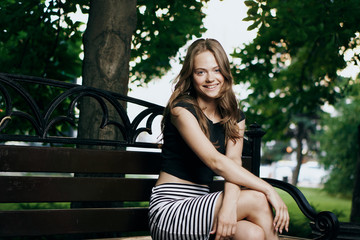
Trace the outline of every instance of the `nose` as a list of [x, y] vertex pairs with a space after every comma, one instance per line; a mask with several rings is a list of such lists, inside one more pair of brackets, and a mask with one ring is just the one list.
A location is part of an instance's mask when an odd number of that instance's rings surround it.
[[207, 82], [211, 82], [215, 81], [216, 78], [214, 73], [210, 72], [209, 72], [207, 76], [206, 82], [207, 80]]

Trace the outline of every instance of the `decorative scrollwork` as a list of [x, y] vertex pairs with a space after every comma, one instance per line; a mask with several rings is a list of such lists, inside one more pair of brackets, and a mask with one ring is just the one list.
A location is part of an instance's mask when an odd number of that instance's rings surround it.
[[313, 233], [319, 236], [315, 239], [323, 239], [325, 240], [336, 239], [339, 229], [339, 223], [338, 219], [334, 213], [327, 211], [317, 213], [314, 209], [309, 203], [303, 194], [299, 189], [292, 185], [286, 182], [281, 181], [274, 179], [264, 178], [268, 183], [275, 187], [283, 190], [293, 197], [299, 208], [302, 212], [310, 221], [313, 229]]
[[317, 214], [315, 218], [315, 222], [314, 226], [316, 231], [320, 233], [321, 236], [316, 239], [322, 239], [327, 240], [336, 239], [337, 236], [339, 231], [339, 223], [338, 219], [334, 213], [327, 211], [322, 211]]
[[[137, 99], [104, 90], [59, 81], [27, 76], [0, 73], [0, 141], [13, 141], [34, 142], [68, 144], [84, 144], [97, 145], [147, 147], [153, 148], [158, 147], [158, 143], [150, 143], [140, 142], [137, 140], [140, 133], [145, 132], [152, 135], [152, 127], [154, 119], [158, 116], [161, 116], [164, 108], [161, 106]], [[102, 119], [99, 124], [99, 128], [103, 128], [109, 125], [112, 125], [119, 129], [122, 135], [122, 140], [79, 139], [75, 136], [64, 136], [58, 133], [54, 133], [54, 129], [61, 124], [67, 124], [76, 130], [77, 126], [77, 115], [78, 111], [77, 106], [80, 100], [85, 97], [93, 98], [101, 107], [102, 111]], [[48, 102], [47, 107], [39, 106], [44, 105], [43, 100], [35, 100], [33, 92], [31, 95], [23, 85], [24, 83], [32, 86], [39, 85], [52, 88], [51, 92], [55, 93]], [[123, 106], [124, 102], [135, 104], [146, 108], [136, 116], [131, 122]], [[26, 133], [19, 133], [19, 131], [11, 130], [11, 121], [25, 121], [29, 125]], [[109, 118], [109, 108], [115, 109], [116, 114], [119, 116], [120, 122]], [[145, 121], [145, 126], [139, 125]]]

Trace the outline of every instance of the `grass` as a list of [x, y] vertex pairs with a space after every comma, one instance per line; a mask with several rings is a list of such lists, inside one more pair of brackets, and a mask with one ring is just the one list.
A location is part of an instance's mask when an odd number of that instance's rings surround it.
[[[350, 218], [351, 206], [351, 199], [339, 197], [340, 196], [332, 196], [327, 193], [321, 189], [311, 188], [299, 188], [304, 195], [307, 199], [312, 207], [318, 212], [323, 211], [329, 211], [333, 212], [338, 216], [339, 220], [343, 222], [348, 222]], [[288, 207], [293, 214], [302, 214], [298, 208], [294, 200], [285, 192], [280, 190], [279, 193], [288, 206]]]
[[[328, 194], [324, 191], [320, 189], [312, 188], [299, 188], [309, 202], [312, 207], [318, 212], [323, 211], [330, 211], [336, 214], [340, 222], [348, 222], [350, 218], [351, 204], [351, 199], [339, 197], [340, 196], [332, 196]], [[278, 190], [279, 194], [287, 205], [288, 209], [289, 209], [290, 219], [289, 235], [293, 236], [304, 237], [309, 237], [311, 233], [311, 230], [309, 226], [309, 220], [304, 216], [294, 200], [292, 199], [290, 195], [285, 192], [281, 190]]]
[[7, 211], [15, 210], [30, 209], [66, 209], [70, 208], [70, 203], [62, 203], [55, 202], [49, 203], [45, 202], [47, 203], [1, 203], [0, 206], [0, 210]]

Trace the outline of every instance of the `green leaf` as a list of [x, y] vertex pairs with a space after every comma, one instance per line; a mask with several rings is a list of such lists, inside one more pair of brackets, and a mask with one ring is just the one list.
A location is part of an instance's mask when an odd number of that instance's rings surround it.
[[18, 32], [18, 35], [19, 39], [23, 39], [27, 38], [28, 34], [28, 33], [22, 30]]
[[258, 12], [259, 7], [257, 6], [253, 7], [252, 7], [248, 9], [247, 14], [251, 16], [252, 15], [256, 15]]
[[247, 0], [248, 1], [244, 1], [245, 5], [249, 7], [253, 6], [257, 6], [258, 4], [257, 3], [253, 1]]
[[249, 16], [242, 19], [244, 21], [252, 21], [256, 20], [256, 17], [252, 16]]
[[258, 27], [261, 22], [259, 19], [258, 21], [256, 21], [246, 29], [249, 31], [253, 30]]

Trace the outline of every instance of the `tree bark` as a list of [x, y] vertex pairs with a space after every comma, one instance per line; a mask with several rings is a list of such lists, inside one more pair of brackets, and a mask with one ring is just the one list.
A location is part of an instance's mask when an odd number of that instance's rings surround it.
[[[133, 33], [136, 27], [136, 0], [92, 0], [90, 3], [90, 12], [86, 30], [83, 37], [84, 50], [83, 73], [83, 85], [94, 87], [127, 95], [129, 78], [129, 64], [131, 48], [131, 41]], [[88, 139], [110, 139], [117, 140], [122, 139], [120, 131], [112, 126], [108, 126], [103, 129], [99, 129], [102, 119], [103, 112], [99, 104], [93, 99], [89, 97], [85, 97], [81, 99], [80, 108], [79, 130], [78, 137]], [[118, 115], [112, 107], [109, 111], [109, 120], [121, 121]]]
[[304, 123], [300, 122], [299, 121], [297, 128], [298, 126], [296, 137], [297, 147], [296, 151], [297, 159], [297, 164], [294, 170], [293, 169], [292, 183], [295, 187], [297, 185], [298, 181], [299, 174], [301, 166], [303, 160], [303, 156], [302, 152], [303, 146], [302, 140], [304, 139], [304, 131], [305, 131], [304, 127]]
[[360, 223], [360, 125], [358, 125], [358, 141], [357, 139], [358, 145], [358, 149], [357, 160], [355, 176], [355, 183], [353, 193], [352, 203], [351, 216], [350, 221], [353, 222]]
[[[131, 39], [136, 26], [137, 16], [136, 8], [137, 0], [91, 0], [89, 17], [86, 30], [83, 37], [84, 50], [83, 71], [83, 85], [127, 95], [129, 78], [129, 66], [131, 47]], [[103, 111], [100, 104], [93, 97], [83, 97], [80, 101], [80, 112], [79, 121], [78, 138], [85, 139], [119, 140], [124, 139], [119, 129], [113, 125], [108, 125], [101, 129], [100, 127], [103, 119]], [[120, 207], [123, 203], [73, 202], [71, 208], [92, 207]], [[113, 107], [108, 107], [108, 120], [121, 123], [120, 117]], [[84, 145], [76, 147], [83, 148], [112, 149], [115, 147], [97, 146], [89, 146]], [[76, 174], [76, 177], [83, 177], [88, 174]], [[118, 237], [118, 235], [109, 234], [105, 237]], [[103, 176], [112, 177], [105, 174], [95, 174], [100, 177]], [[126, 102], [122, 105], [126, 110]], [[95, 238], [100, 236], [94, 234]]]

